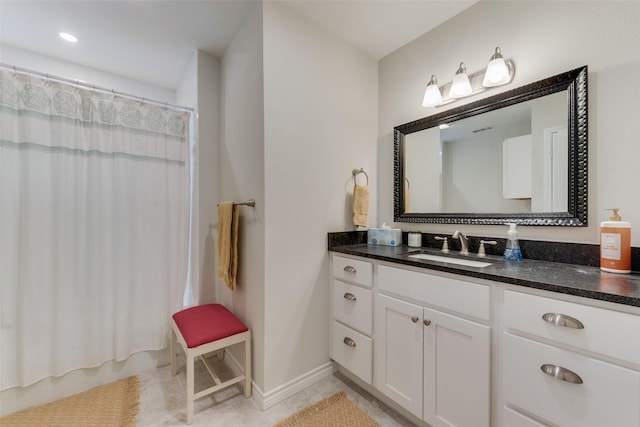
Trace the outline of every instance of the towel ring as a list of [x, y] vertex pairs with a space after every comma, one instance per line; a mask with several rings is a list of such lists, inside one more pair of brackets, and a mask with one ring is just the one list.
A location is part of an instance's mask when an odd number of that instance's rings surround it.
[[353, 177], [354, 181], [354, 184], [358, 184], [357, 183], [356, 179], [358, 174], [364, 174], [366, 178], [366, 185], [368, 185], [369, 181], [367, 173], [362, 168], [358, 169], [353, 169], [352, 172]]

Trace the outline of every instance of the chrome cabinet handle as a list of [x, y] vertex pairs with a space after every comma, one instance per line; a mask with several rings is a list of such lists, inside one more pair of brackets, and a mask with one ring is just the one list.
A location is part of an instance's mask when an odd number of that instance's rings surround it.
[[542, 317], [543, 320], [547, 322], [557, 326], [561, 326], [574, 329], [584, 329], [583, 323], [576, 319], [570, 316], [559, 313], [545, 313]]
[[350, 338], [349, 337], [345, 337], [343, 341], [345, 345], [346, 345], [350, 347], [356, 347], [356, 342]]
[[425, 319], [423, 322], [425, 326], [430, 326], [431, 322], [431, 320]]
[[416, 323], [419, 319], [419, 317], [417, 316], [412, 316], [411, 319], [413, 323]]
[[542, 372], [556, 379], [567, 382], [573, 384], [582, 384], [583, 382], [579, 375], [565, 368], [556, 365], [548, 364], [543, 364], [540, 368]]
[[344, 294], [344, 299], [351, 301], [356, 301], [356, 296], [351, 293], [348, 292]]
[[350, 266], [348, 265], [343, 268], [344, 271], [350, 273], [356, 273], [356, 269], [352, 266]]

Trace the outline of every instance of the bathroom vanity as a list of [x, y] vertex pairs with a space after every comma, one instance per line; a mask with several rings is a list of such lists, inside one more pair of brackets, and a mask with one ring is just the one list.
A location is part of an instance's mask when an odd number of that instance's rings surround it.
[[[444, 254], [434, 249], [347, 244], [331, 246], [331, 358], [361, 385], [384, 400], [391, 401], [426, 425], [467, 427], [570, 426], [640, 426], [640, 276], [603, 273], [595, 267], [530, 260], [508, 262], [499, 257], [458, 256], [454, 253]], [[462, 260], [457, 264], [437, 259], [442, 256]]]

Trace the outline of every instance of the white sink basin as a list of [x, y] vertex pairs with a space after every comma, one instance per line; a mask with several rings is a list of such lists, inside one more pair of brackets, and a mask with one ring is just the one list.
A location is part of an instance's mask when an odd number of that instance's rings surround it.
[[425, 254], [415, 254], [413, 255], [409, 255], [409, 258], [415, 258], [441, 262], [460, 265], [472, 267], [476, 267], [481, 268], [486, 267], [492, 265], [491, 263], [464, 259], [440, 256]]

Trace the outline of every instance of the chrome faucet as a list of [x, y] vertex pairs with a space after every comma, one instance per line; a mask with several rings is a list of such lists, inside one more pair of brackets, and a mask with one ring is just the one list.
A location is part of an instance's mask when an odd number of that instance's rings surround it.
[[461, 245], [461, 247], [460, 254], [464, 255], [468, 255], [469, 254], [468, 247], [468, 238], [461, 232], [457, 230], [453, 233], [452, 238], [455, 238], [453, 239], [459, 238]]

